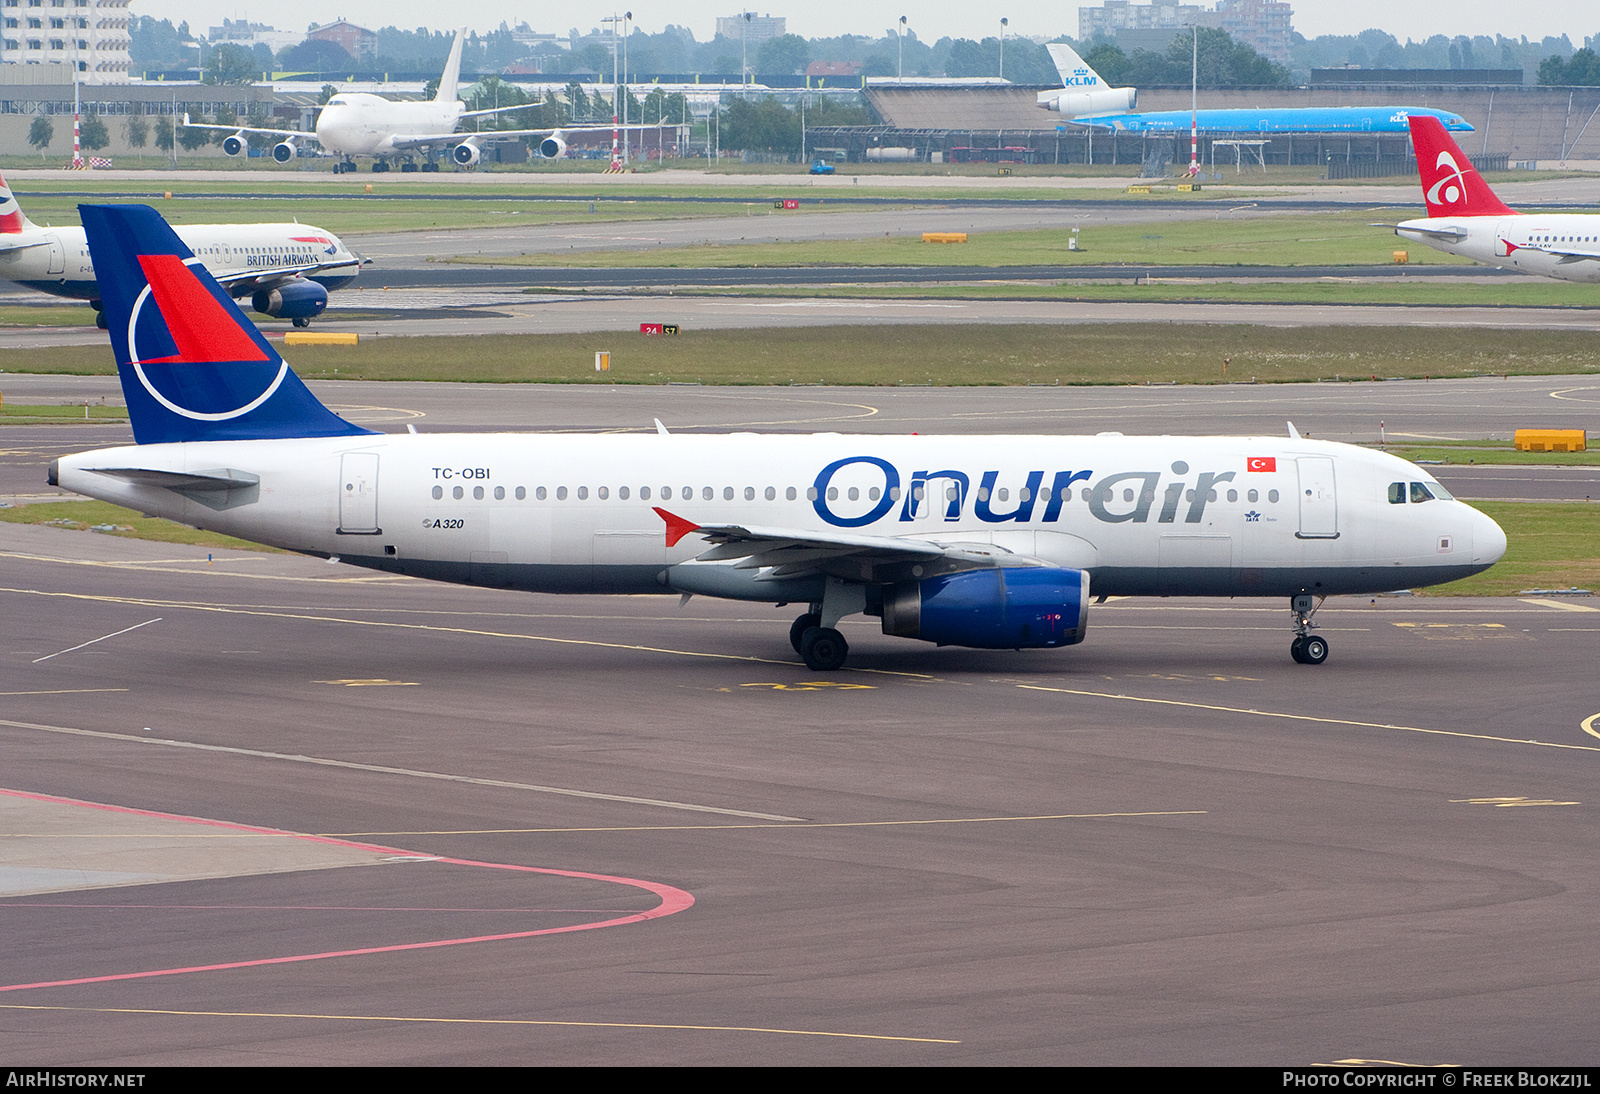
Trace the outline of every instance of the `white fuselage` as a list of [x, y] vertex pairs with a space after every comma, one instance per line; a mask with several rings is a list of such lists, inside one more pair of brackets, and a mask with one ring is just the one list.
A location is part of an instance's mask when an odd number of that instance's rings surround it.
[[461, 101], [394, 101], [373, 94], [346, 92], [336, 96], [321, 110], [315, 129], [318, 141], [327, 151], [343, 156], [381, 156], [396, 153], [395, 141], [437, 136], [442, 140], [454, 134], [465, 106]]
[[[304, 275], [335, 289], [357, 275], [360, 260], [333, 234], [310, 224], [191, 225], [174, 229], [182, 241], [222, 284], [257, 273], [270, 278], [274, 271], [299, 268], [314, 264], [343, 265], [340, 270]], [[0, 279], [21, 283], [54, 295], [96, 301], [99, 293], [83, 227], [29, 227], [0, 237], [0, 242], [11, 244], [38, 244], [0, 251]]]
[[[1090, 573], [1096, 594], [1275, 596], [1377, 591], [1444, 581], [1484, 569], [1504, 553], [1505, 536], [1493, 521], [1448, 496], [1423, 470], [1390, 455], [1331, 442], [1284, 438], [921, 436], [584, 436], [439, 434], [140, 445], [63, 457], [54, 473], [66, 489], [254, 541], [416, 576], [550, 592], [691, 592], [773, 602], [814, 598], [821, 578], [783, 579], [732, 563], [692, 562], [708, 545], [692, 533], [670, 548], [656, 505], [696, 524], [732, 524], [899, 537], [1016, 555]], [[186, 493], [92, 470], [97, 468], [195, 473], [242, 472], [260, 483], [243, 490]], [[1411, 484], [1422, 484], [1434, 498], [1419, 500]]]
[[1498, 215], [1433, 217], [1401, 222], [1395, 229], [1397, 235], [1486, 265], [1575, 282], [1600, 282], [1600, 214], [1513, 214]]

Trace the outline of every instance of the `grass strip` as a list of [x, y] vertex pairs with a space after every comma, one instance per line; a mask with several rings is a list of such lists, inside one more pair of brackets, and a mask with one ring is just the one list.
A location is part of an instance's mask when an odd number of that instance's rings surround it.
[[197, 529], [161, 518], [144, 516], [136, 511], [102, 501], [43, 502], [0, 509], [0, 520], [11, 523], [54, 526], [69, 531], [94, 531], [121, 537], [205, 547], [269, 551], [277, 550], [234, 537]]
[[[431, 381], [747, 385], [825, 384], [850, 386], [1084, 384], [1288, 382], [1506, 375], [1573, 375], [1598, 373], [1595, 333], [1569, 330], [1333, 326], [1282, 328], [1234, 324], [1099, 323], [1065, 326], [1046, 324], [876, 325], [690, 331], [664, 338], [627, 333], [368, 338], [356, 346], [286, 346], [287, 360], [303, 378]], [[104, 375], [116, 370], [105, 346], [42, 348], [8, 356], [7, 371]], [[611, 350], [611, 370], [602, 376], [592, 370], [595, 350]], [[666, 312], [645, 317], [671, 323], [675, 317]]]
[[1574, 587], [1600, 591], [1600, 504], [1549, 502], [1482, 501], [1474, 501], [1471, 505], [1495, 519], [1507, 533], [1508, 545], [1505, 557], [1485, 573], [1425, 590], [1429, 596], [1507, 596], [1531, 589], [1564, 589]]

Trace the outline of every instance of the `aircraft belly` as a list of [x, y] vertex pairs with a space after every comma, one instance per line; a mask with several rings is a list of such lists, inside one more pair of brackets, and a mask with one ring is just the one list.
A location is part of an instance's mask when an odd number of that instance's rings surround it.
[[502, 558], [500, 552], [479, 552], [474, 559], [428, 559], [391, 557], [371, 554], [341, 556], [341, 562], [395, 574], [451, 583], [556, 594], [609, 593], [627, 595], [673, 593], [658, 580], [663, 569], [658, 566], [622, 566], [608, 567], [602, 587], [595, 579], [595, 569], [592, 565], [536, 564], [511, 562]]

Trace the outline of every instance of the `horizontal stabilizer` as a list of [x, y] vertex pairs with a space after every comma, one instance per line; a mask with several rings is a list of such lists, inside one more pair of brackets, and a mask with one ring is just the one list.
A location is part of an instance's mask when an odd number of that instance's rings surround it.
[[182, 492], [210, 492], [243, 489], [259, 485], [260, 477], [254, 473], [228, 468], [190, 472], [185, 472], [140, 468], [84, 468], [84, 470], [142, 485], [154, 486]]

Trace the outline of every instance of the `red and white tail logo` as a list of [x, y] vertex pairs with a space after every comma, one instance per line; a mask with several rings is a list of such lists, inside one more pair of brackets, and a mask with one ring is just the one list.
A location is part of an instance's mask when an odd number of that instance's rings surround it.
[[1411, 131], [1428, 217], [1503, 215], [1514, 212], [1497, 198], [1438, 119], [1427, 115], [1410, 115], [1407, 120]]
[[5, 180], [0, 176], [0, 235], [19, 233], [30, 226]]

